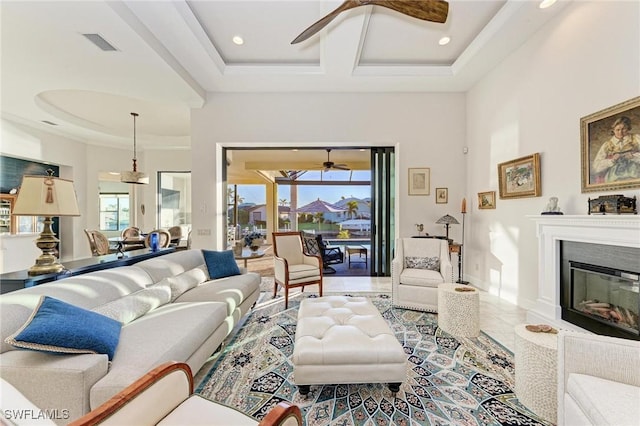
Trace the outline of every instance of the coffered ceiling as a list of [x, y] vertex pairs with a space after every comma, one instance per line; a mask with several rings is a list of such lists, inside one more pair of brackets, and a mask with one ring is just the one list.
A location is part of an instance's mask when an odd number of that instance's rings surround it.
[[[202, 107], [209, 92], [433, 92], [465, 91], [562, 9], [567, 2], [559, 2], [549, 9], [540, 9], [536, 0], [450, 0], [449, 17], [445, 25], [421, 21], [378, 6], [363, 6], [342, 13], [322, 31], [301, 44], [289, 44], [304, 29], [339, 5], [339, 1], [305, 0], [97, 1], [1, 1], [1, 104], [3, 117], [92, 144], [130, 145], [132, 126], [131, 111], [139, 112], [138, 139], [141, 149], [189, 147], [190, 109]], [[116, 50], [102, 51], [82, 34], [98, 34]], [[452, 39], [445, 47], [437, 43], [443, 35]], [[242, 36], [243, 45], [233, 44], [233, 36]]]

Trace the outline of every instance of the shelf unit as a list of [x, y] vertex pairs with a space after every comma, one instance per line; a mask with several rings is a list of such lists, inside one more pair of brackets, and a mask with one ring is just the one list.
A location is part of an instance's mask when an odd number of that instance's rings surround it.
[[12, 234], [16, 232], [16, 217], [12, 215], [12, 213], [15, 201], [15, 195], [7, 194], [0, 194], [0, 233], [8, 233]]
[[12, 214], [17, 195], [7, 194], [0, 194], [0, 234], [17, 234], [41, 232], [42, 228], [42, 222], [43, 218], [39, 218], [35, 216], [16, 216]]

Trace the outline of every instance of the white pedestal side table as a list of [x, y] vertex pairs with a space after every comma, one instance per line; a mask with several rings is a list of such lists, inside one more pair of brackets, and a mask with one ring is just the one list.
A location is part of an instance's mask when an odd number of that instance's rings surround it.
[[528, 331], [524, 324], [515, 325], [515, 392], [519, 401], [537, 415], [556, 425], [557, 415], [557, 334], [547, 333], [539, 333]]
[[[451, 335], [463, 337], [476, 337], [480, 335], [479, 316], [479, 291], [472, 287], [463, 284], [443, 283], [438, 286], [438, 326], [443, 330]], [[457, 291], [456, 288], [464, 288], [472, 291]]]

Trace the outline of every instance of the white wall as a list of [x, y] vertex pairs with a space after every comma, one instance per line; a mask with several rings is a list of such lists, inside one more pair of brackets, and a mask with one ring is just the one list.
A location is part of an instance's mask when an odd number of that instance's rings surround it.
[[[317, 94], [307, 93], [302, 94], [218, 94], [211, 96], [203, 110], [192, 110], [192, 142], [194, 217], [193, 243], [195, 247], [219, 247], [224, 227], [220, 162], [221, 146], [239, 144], [258, 146], [396, 146], [400, 166], [397, 172], [399, 186], [398, 207], [398, 236], [416, 235], [414, 223], [424, 223], [427, 233], [442, 234], [445, 230], [434, 222], [444, 214], [459, 216], [465, 176], [462, 148], [465, 144], [465, 94]], [[431, 196], [408, 196], [408, 167], [429, 167], [431, 171]], [[435, 204], [434, 187], [449, 187], [449, 204]], [[460, 227], [452, 227], [450, 235], [459, 240]]]
[[[59, 165], [61, 177], [73, 180], [77, 195], [81, 217], [60, 218], [61, 262], [89, 257], [91, 253], [83, 229], [99, 229], [99, 172], [127, 170], [131, 168], [131, 148], [121, 149], [92, 145], [56, 135], [4, 119], [0, 123], [1, 139], [0, 154], [9, 156]], [[146, 215], [139, 215], [139, 225], [146, 230], [156, 226], [157, 185], [157, 170], [176, 171], [190, 170], [191, 166], [190, 152], [186, 150], [149, 150], [138, 153], [139, 168], [150, 175], [150, 185], [135, 185], [137, 200], [136, 205], [139, 211], [140, 204], [146, 203]], [[0, 273], [26, 269], [32, 265], [40, 252], [31, 241], [35, 250], [16, 256], [0, 256]], [[25, 238], [7, 236], [2, 238], [0, 249], [3, 253], [9, 251], [22, 251], [25, 247]]]
[[[557, 196], [565, 214], [587, 214], [588, 198], [599, 197], [602, 193], [581, 193], [580, 118], [640, 95], [640, 2], [584, 2], [570, 3], [564, 11], [484, 78], [467, 95], [467, 137], [470, 151], [467, 157], [467, 197], [472, 200], [467, 220], [469, 232], [465, 236], [465, 276], [473, 283], [526, 307], [531, 307], [536, 299], [538, 254], [535, 224], [524, 216], [540, 214], [550, 196]], [[478, 210], [476, 193], [498, 189], [497, 164], [537, 152], [541, 154], [542, 197], [497, 200], [495, 210]], [[639, 190], [620, 190], [607, 193], [621, 193], [627, 196], [640, 196]]]

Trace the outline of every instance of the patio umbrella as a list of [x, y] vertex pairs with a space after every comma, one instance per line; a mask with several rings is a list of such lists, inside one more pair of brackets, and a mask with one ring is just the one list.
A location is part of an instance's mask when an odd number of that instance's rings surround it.
[[296, 209], [296, 213], [326, 213], [343, 212], [347, 210], [345, 209], [319, 199]]

